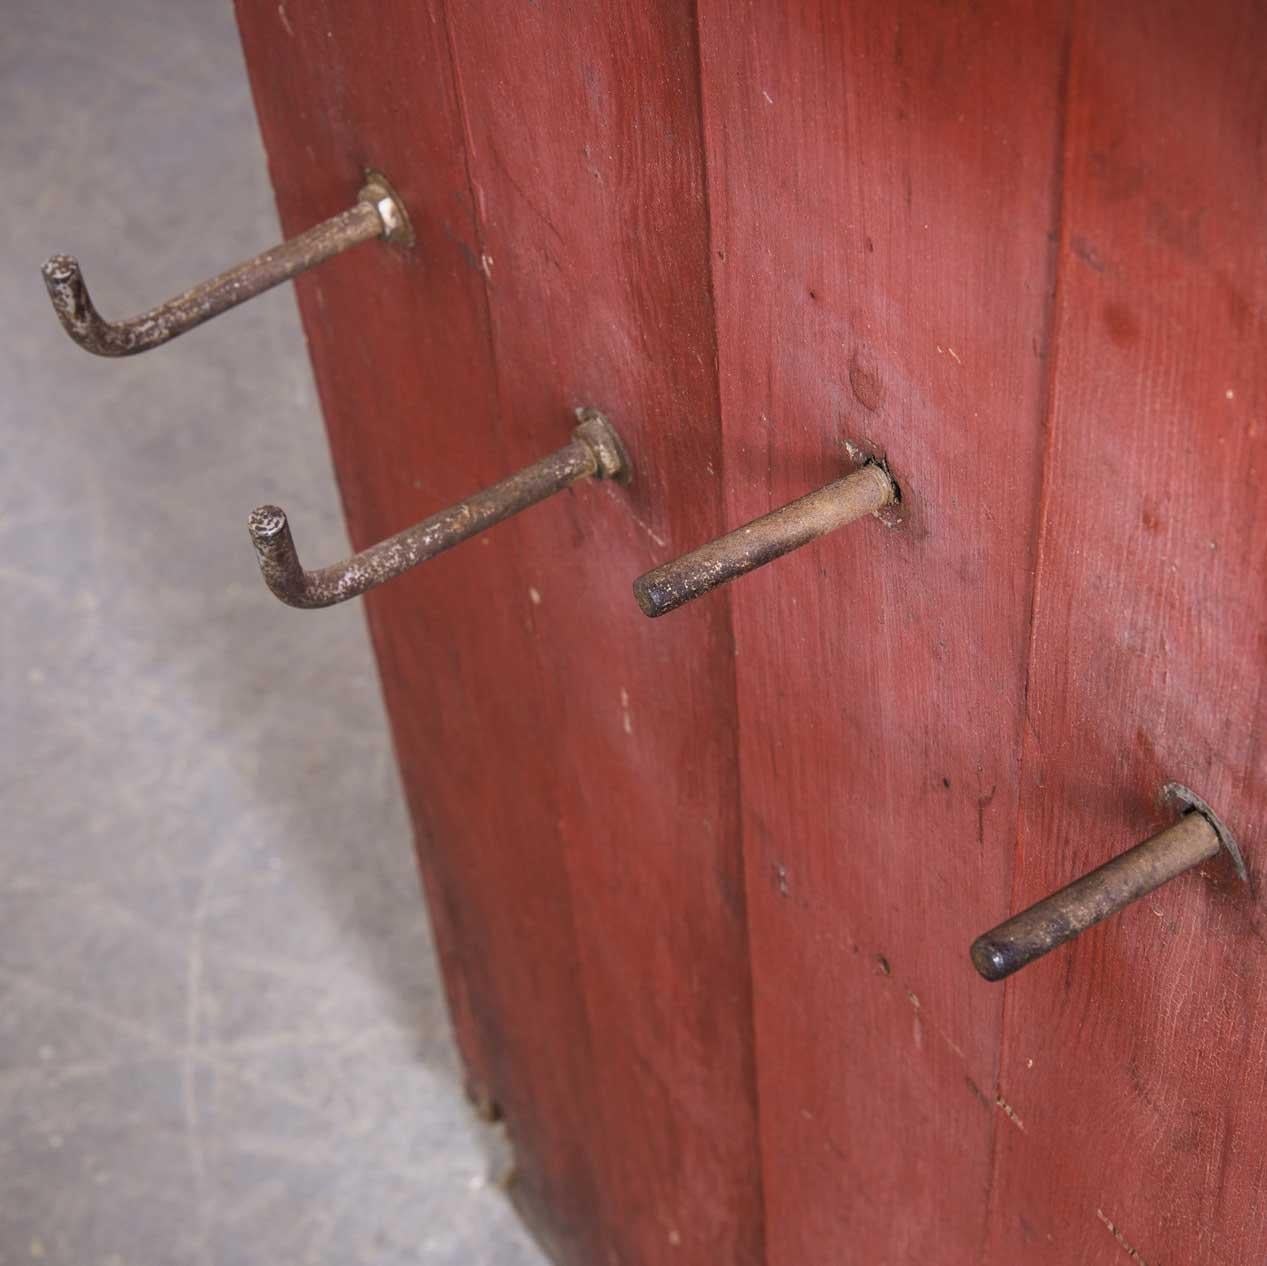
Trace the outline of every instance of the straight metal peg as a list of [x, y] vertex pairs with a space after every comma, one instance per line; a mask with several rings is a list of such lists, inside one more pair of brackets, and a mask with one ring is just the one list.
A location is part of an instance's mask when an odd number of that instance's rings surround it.
[[1239, 879], [1248, 882], [1244, 860], [1234, 838], [1208, 805], [1183, 785], [1171, 782], [1163, 790], [1163, 797], [1185, 810], [1177, 822], [976, 938], [971, 947], [971, 960], [978, 973], [990, 982], [1004, 979], [1179, 875], [1215, 856], [1222, 847], [1228, 851]]
[[855, 520], [877, 512], [899, 500], [895, 483], [881, 464], [871, 462], [852, 473], [763, 516], [687, 554], [659, 566], [639, 577], [632, 586], [639, 606], [648, 617], [658, 617]]

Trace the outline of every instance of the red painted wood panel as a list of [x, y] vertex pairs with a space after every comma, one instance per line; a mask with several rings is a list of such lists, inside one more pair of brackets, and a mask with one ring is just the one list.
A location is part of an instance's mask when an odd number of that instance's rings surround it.
[[[467, 262], [461, 244], [476, 240], [463, 136], [442, 9], [379, 10], [371, 22], [355, 6], [242, 3], [238, 14], [284, 228], [292, 233], [345, 204], [367, 166], [388, 171], [410, 210], [420, 242], [407, 254], [367, 245], [299, 281], [300, 302], [354, 546], [363, 547], [511, 470], [517, 459], [501, 433], [483, 279]], [[532, 660], [522, 610], [489, 596], [522, 590], [521, 541], [508, 525], [371, 595], [366, 602], [460, 1043], [476, 1097], [503, 1107], [520, 1155], [521, 1192], [528, 1208], [548, 1209], [563, 1252], [598, 1253], [601, 1244], [591, 1211], [597, 1201], [590, 1124], [595, 1100], [566, 869], [551, 830], [525, 818], [524, 784], [536, 786], [526, 811], [550, 814], [551, 756], [536, 727]], [[572, 1035], [572, 1042], [545, 1050], [539, 1033], [547, 1026]], [[416, 95], [416, 109], [404, 115], [398, 94], [406, 83]], [[491, 669], [509, 660], [527, 661], [516, 679]], [[490, 781], [489, 762], [515, 773]], [[566, 417], [555, 413], [556, 439], [566, 435]], [[291, 514], [302, 546], [302, 514]], [[558, 504], [535, 512], [559, 518]]]
[[[1227, 816], [1253, 862], [1267, 790], [1260, 677], [1267, 654], [1263, 475], [1267, 19], [1251, 4], [987, 5], [658, 0], [641, 6], [236, 0], [282, 214], [292, 233], [345, 205], [369, 166], [398, 183], [420, 236], [411, 253], [366, 246], [301, 280], [299, 295], [354, 542], [362, 547], [561, 444], [578, 404], [604, 407], [629, 444], [638, 474], [630, 489], [582, 486], [366, 599], [458, 1033], [475, 1094], [502, 1105], [520, 1158], [520, 1205], [561, 1261], [588, 1266], [1098, 1263], [1243, 1263], [1263, 1258], [1263, 913], [1220, 866], [1206, 867], [998, 988], [976, 980], [966, 955], [975, 934], [1162, 824], [1154, 790], [1169, 777], [1188, 782]], [[628, 583], [645, 568], [841, 474], [848, 442], [887, 454], [905, 496], [903, 525], [857, 524], [659, 622], [638, 614]]]
[[1061, 12], [1039, 3], [982, 6], [701, 2], [701, 40], [726, 460], [722, 473], [729, 521], [736, 524], [840, 475], [847, 440], [887, 453], [906, 499], [907, 524], [893, 531], [872, 520], [786, 558], [733, 587], [769, 1263], [779, 1266], [977, 1261], [985, 1231], [1001, 997], [975, 980], [964, 951], [1008, 896], [1014, 845], [1034, 526], [1039, 489], [1065, 24]]
[[523, 540], [543, 597], [535, 639], [550, 689], [542, 695], [542, 737], [551, 744], [589, 1023], [598, 1107], [591, 1129], [601, 1142], [597, 1172], [615, 1263], [760, 1261], [761, 1202], [758, 1183], [748, 968], [737, 809], [733, 660], [727, 606], [701, 610], [668, 639], [631, 604], [630, 579], [665, 551], [721, 527], [721, 491], [707, 473], [721, 464], [692, 8], [685, 3], [644, 6], [451, 6], [452, 38], [463, 88], [472, 184], [478, 209], [505, 426], [526, 441], [559, 406], [593, 402], [608, 411], [635, 455], [636, 482], [595, 531], [577, 516], [566, 539], [540, 518], [523, 523]]
[[693, 14], [687, 3], [583, 7], [415, 4], [291, 4], [238, 0], [241, 24], [284, 221], [292, 231], [346, 202], [364, 165], [381, 168], [401, 189], [420, 241], [407, 257], [369, 246], [302, 281], [299, 294], [354, 541], [360, 547], [561, 444], [579, 404], [602, 406], [628, 443], [638, 473], [631, 488], [582, 487], [499, 528], [366, 599], [465, 1058], [482, 1091], [502, 1105], [520, 1158], [519, 1201], [559, 1259], [591, 1266], [675, 1261], [690, 1266], [762, 1261], [748, 957], [738, 813], [736, 704], [728, 603], [710, 603], [664, 630], [644, 620], [629, 594], [629, 580], [665, 554], [722, 530], [721, 457]]
[[[1262, 680], [1267, 654], [1267, 516], [1261, 482], [1267, 471], [1267, 218], [1267, 13], [1260, 4], [1172, 2], [1080, 8], [1074, 29], [1065, 151], [1055, 384], [1030, 687], [1015, 909], [1105, 860], [1170, 819], [1153, 798], [1163, 781], [1179, 779], [1207, 798], [1236, 831], [1259, 883], [1267, 796]], [[1189, 1263], [1242, 1265], [1267, 1259], [1265, 1058], [1267, 1002], [1262, 901], [1240, 887], [1225, 864], [1211, 864], [1173, 883], [1008, 982], [1001, 1085], [1016, 1117], [999, 1125], [989, 1262]]]

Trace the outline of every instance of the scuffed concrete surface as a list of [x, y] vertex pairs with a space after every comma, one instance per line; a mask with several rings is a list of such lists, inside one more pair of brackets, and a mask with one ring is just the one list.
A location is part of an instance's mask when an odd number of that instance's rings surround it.
[[38, 266], [50, 252], [75, 252], [106, 316], [136, 312], [274, 241], [277, 227], [230, 9], [225, 0], [12, 0], [0, 7], [0, 277], [0, 978], [0, 1262], [91, 1266], [400, 1263], [524, 1266], [540, 1261], [490, 1175], [490, 1149], [462, 1100], [380, 699], [358, 605], [316, 615], [282, 608], [261, 585], [244, 524], [251, 507], [276, 498], [291, 509], [312, 558], [340, 557], [347, 547], [292, 294], [284, 287], [160, 350], [120, 363], [90, 358], [61, 334], [42, 290]]

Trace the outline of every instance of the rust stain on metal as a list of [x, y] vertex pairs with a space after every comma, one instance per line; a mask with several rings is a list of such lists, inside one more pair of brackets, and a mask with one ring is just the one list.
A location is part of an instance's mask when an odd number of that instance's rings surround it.
[[578, 411], [579, 423], [569, 444], [486, 489], [341, 562], [309, 572], [299, 562], [285, 513], [274, 505], [259, 506], [249, 517], [248, 527], [266, 585], [286, 605], [307, 609], [331, 606], [359, 596], [586, 477], [627, 482], [630, 476], [629, 462], [616, 432], [599, 412], [587, 409]]
[[1187, 809], [1179, 821], [978, 937], [971, 947], [972, 964], [984, 978], [993, 982], [1007, 977], [1174, 878], [1227, 849], [1242, 880], [1247, 878], [1243, 860], [1234, 839], [1205, 802], [1180, 784], [1170, 782], [1163, 790], [1163, 798]]
[[355, 205], [290, 240], [268, 250], [142, 314], [116, 323], [102, 319], [91, 299], [76, 258], [68, 255], [53, 255], [41, 269], [54, 310], [70, 338], [87, 351], [106, 357], [124, 357], [155, 348], [269, 289], [362, 242], [380, 238], [405, 245], [413, 244], [413, 234], [403, 205], [383, 176], [370, 172]]
[[897, 486], [881, 463], [871, 461], [860, 469], [739, 528], [691, 552], [645, 573], [634, 582], [634, 594], [644, 614], [653, 618], [665, 614], [706, 593], [866, 515], [875, 514], [898, 499]]

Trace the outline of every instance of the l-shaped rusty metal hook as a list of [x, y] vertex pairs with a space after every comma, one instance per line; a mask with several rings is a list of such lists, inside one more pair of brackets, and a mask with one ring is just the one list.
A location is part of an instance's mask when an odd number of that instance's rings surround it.
[[582, 409], [571, 443], [494, 485], [337, 564], [313, 571], [303, 569], [296, 552], [285, 513], [274, 505], [259, 506], [249, 517], [248, 527], [265, 583], [274, 595], [289, 606], [307, 609], [331, 606], [360, 595], [586, 477], [627, 482], [631, 474], [628, 458], [616, 432], [598, 410]]
[[134, 318], [116, 322], [107, 321], [96, 311], [75, 257], [55, 254], [42, 266], [43, 277], [56, 314], [70, 338], [87, 351], [107, 358], [134, 355], [168, 342], [191, 329], [361, 242], [379, 238], [408, 245], [413, 241], [412, 229], [402, 203], [384, 177], [370, 172], [355, 205], [294, 238], [268, 250]]

